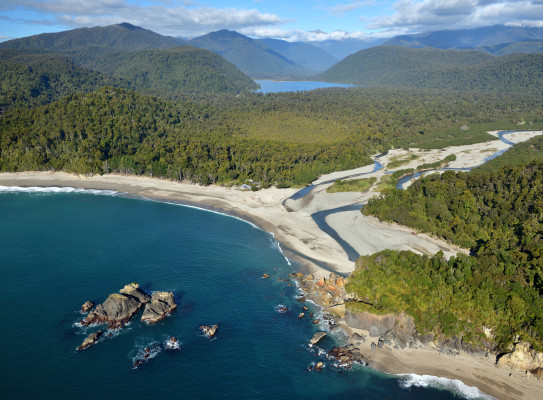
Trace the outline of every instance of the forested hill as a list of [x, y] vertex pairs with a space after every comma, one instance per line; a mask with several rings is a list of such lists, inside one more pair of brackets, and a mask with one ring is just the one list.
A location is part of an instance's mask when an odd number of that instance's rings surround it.
[[7, 41], [0, 43], [0, 49], [28, 49], [59, 53], [68, 53], [72, 54], [83, 53], [102, 54], [108, 52], [132, 51], [150, 49], [157, 49], [181, 46], [187, 43], [181, 39], [164, 36], [149, 30], [126, 23], [103, 27], [81, 28], [55, 33], [46, 33]]
[[242, 71], [255, 79], [263, 78], [278, 77], [292, 75], [309, 74], [302, 66], [287, 58], [278, 52], [273, 50], [264, 42], [252, 39], [236, 32], [225, 30], [213, 32], [191, 40], [189, 44], [216, 52], [238, 67]]
[[308, 43], [294, 42], [289, 42], [284, 40], [272, 39], [259, 39], [258, 41], [262, 42], [275, 51], [305, 68], [309, 72], [321, 72], [329, 68], [339, 61], [336, 58], [324, 49], [318, 47]]
[[506, 167], [496, 171], [460, 173], [448, 171], [441, 175], [433, 175], [417, 181], [406, 190], [394, 190], [381, 199], [370, 200], [363, 212], [434, 234], [471, 249], [472, 256], [461, 256], [448, 262], [439, 255], [431, 259], [413, 254], [389, 252], [360, 259], [355, 286], [362, 296], [372, 296], [375, 307], [393, 311], [405, 310], [414, 315], [426, 331], [436, 329], [446, 334], [465, 334], [469, 340], [484, 341], [483, 326], [491, 328], [498, 346], [502, 350], [518, 335], [540, 350], [543, 346], [543, 160], [520, 167]]
[[107, 85], [123, 86], [127, 87], [128, 83], [120, 79], [111, 77], [79, 66], [65, 56], [54, 54], [35, 53], [11, 50], [0, 50], [0, 114], [6, 107], [30, 107], [49, 103], [69, 94], [77, 92], [89, 92]]
[[399, 87], [432, 88], [447, 90], [466, 90], [528, 93], [540, 93], [543, 89], [543, 55], [535, 54], [495, 57], [482, 52], [453, 50], [443, 50], [427, 48], [419, 49], [391, 46], [380, 46], [358, 52], [348, 57], [320, 75], [317, 79], [327, 81], [356, 84], [366, 87]]
[[234, 66], [223, 58], [213, 52], [191, 46], [180, 47], [161, 50], [149, 50], [133, 52], [114, 53], [95, 58], [88, 66], [96, 70], [117, 78], [123, 78], [130, 82], [130, 87], [142, 93], [154, 95], [167, 99], [172, 99], [192, 93], [231, 93], [235, 94], [245, 91], [257, 90], [258, 85]]

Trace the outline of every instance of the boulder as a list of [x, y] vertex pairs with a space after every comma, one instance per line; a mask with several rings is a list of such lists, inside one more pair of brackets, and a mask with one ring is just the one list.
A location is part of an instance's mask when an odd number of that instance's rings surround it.
[[87, 348], [95, 344], [99, 339], [102, 335], [103, 332], [100, 330], [98, 331], [90, 334], [77, 349], [79, 351]]
[[94, 302], [90, 301], [86, 301], [81, 307], [81, 311], [87, 313], [85, 312], [89, 312], [94, 306], [95, 305]]
[[543, 367], [539, 367], [530, 371], [532, 375], [533, 375], [538, 379], [543, 380]]
[[218, 329], [218, 325], [214, 325], [210, 326], [200, 326], [200, 329], [204, 335], [208, 338], [209, 338], [213, 337], [216, 333]]
[[112, 327], [118, 327], [129, 321], [132, 317], [140, 308], [142, 304], [137, 298], [118, 293], [114, 293], [109, 295], [106, 301], [96, 306], [95, 310], [90, 312], [83, 322], [90, 323], [107, 323]]
[[151, 300], [151, 296], [150, 296], [141, 289], [140, 288], [138, 283], [131, 283], [129, 284], [124, 286], [119, 292], [126, 295], [134, 297], [139, 300], [139, 302], [143, 303], [147, 303]]
[[513, 351], [500, 357], [497, 362], [498, 366], [509, 366], [520, 369], [524, 371], [531, 371], [543, 367], [543, 353], [539, 353], [532, 349], [529, 343], [520, 342], [515, 344]]
[[327, 333], [322, 331], [318, 331], [320, 332], [316, 332], [310, 340], [310, 342], [313, 346], [314, 345], [327, 335]]
[[330, 305], [332, 303], [333, 297], [331, 293], [327, 292], [320, 297], [320, 299], [321, 303], [326, 306]]
[[334, 315], [338, 316], [342, 318], [344, 317], [346, 313], [346, 309], [345, 304], [336, 304], [329, 307], [329, 311]]
[[156, 292], [152, 294], [150, 301], [145, 306], [141, 320], [145, 322], [151, 323], [155, 323], [163, 319], [177, 307], [174, 296], [173, 292]]

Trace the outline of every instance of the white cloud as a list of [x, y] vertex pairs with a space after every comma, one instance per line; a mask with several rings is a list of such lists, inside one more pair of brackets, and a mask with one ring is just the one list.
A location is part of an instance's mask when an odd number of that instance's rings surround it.
[[346, 12], [352, 11], [356, 9], [360, 8], [373, 3], [371, 0], [367, 1], [356, 1], [345, 4], [338, 4], [334, 6], [330, 7], [323, 7], [332, 14], [342, 14]]
[[371, 33], [360, 31], [352, 32], [348, 32], [340, 30], [333, 31], [328, 33], [320, 30], [311, 31], [295, 30], [286, 30], [279, 28], [260, 28], [249, 28], [240, 30], [239, 32], [247, 36], [255, 38], [272, 38], [285, 40], [290, 42], [305, 41], [345, 40], [352, 39], [367, 41], [380, 38], [387, 38], [395, 36], [400, 33], [389, 31], [385, 31], [377, 33]]
[[260, 12], [254, 9], [222, 8], [201, 7], [192, 1], [184, 1], [182, 6], [167, 0], [157, 1], [153, 4], [144, 6], [124, 0], [57, 0], [53, 2], [44, 2], [37, 0], [3, 0], [0, 9], [4, 10], [16, 8], [49, 13], [56, 22], [64, 26], [73, 27], [107, 25], [123, 22], [128, 22], [164, 34], [176, 36], [197, 36], [213, 30], [222, 29], [240, 30], [248, 27], [271, 26], [282, 24], [288, 21], [274, 14]]
[[424, 31], [446, 29], [453, 29], [505, 24], [519, 24], [537, 26], [543, 22], [543, 2], [538, 0], [423, 0], [400, 0], [394, 4], [394, 12], [392, 16], [374, 18], [368, 26], [371, 29], [406, 29], [414, 31]]

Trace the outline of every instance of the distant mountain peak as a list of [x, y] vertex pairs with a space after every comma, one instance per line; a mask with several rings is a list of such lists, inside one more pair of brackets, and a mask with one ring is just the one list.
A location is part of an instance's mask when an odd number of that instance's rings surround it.
[[126, 22], [121, 23], [116, 25], [118, 26], [126, 29], [135, 31], [136, 30], [145, 30], [144, 28], [137, 26], [131, 24]]

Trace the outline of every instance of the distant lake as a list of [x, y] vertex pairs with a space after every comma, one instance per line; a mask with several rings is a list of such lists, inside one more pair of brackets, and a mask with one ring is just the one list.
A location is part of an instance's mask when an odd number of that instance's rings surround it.
[[256, 92], [266, 93], [287, 92], [308, 91], [321, 88], [336, 87], [353, 87], [357, 85], [335, 83], [314, 81], [284, 81], [262, 80], [256, 80], [255, 82], [259, 84], [262, 87]]

